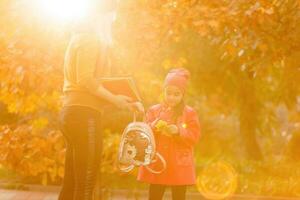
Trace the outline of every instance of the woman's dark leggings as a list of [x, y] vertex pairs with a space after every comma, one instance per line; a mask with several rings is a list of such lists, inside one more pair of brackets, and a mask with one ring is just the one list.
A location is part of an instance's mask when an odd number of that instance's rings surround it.
[[65, 165], [65, 174], [63, 182], [63, 186], [59, 196], [59, 200], [89, 200], [93, 199], [93, 193], [96, 182], [98, 167], [100, 163], [102, 143], [101, 130], [100, 124], [101, 116], [100, 112], [86, 107], [76, 106], [64, 107], [60, 117], [62, 131], [65, 138], [67, 147]]
[[164, 193], [166, 188], [169, 187], [171, 188], [172, 192], [172, 200], [185, 200], [186, 192], [186, 187], [185, 185], [179, 186], [170, 186], [154, 184], [150, 184], [149, 191], [149, 200], [162, 200], [163, 198]]

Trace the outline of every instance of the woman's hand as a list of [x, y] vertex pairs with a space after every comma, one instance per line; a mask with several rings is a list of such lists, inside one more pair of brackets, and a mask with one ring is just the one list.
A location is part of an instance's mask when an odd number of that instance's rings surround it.
[[132, 102], [131, 104], [132, 99], [130, 97], [122, 95], [115, 95], [112, 101], [118, 108], [123, 109], [127, 109], [131, 110], [132, 108]]
[[139, 113], [143, 113], [144, 115], [145, 111], [143, 104], [140, 102], [133, 102], [135, 103], [131, 103], [132, 109], [134, 111], [138, 112]]
[[121, 109], [127, 109], [131, 111], [134, 111], [139, 113], [143, 113], [145, 112], [143, 104], [140, 102], [132, 102], [132, 98], [128, 97], [129, 96], [120, 95], [116, 95], [113, 101], [116, 106]]

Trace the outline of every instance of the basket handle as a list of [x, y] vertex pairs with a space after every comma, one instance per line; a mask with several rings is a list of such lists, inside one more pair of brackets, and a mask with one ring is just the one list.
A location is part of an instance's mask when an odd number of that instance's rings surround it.
[[132, 164], [128, 166], [124, 166], [123, 164], [123, 166], [119, 163], [118, 162], [118, 166], [120, 170], [121, 171], [127, 173], [131, 171], [134, 167], [134, 165]]
[[[138, 114], [135, 110], [133, 113], [133, 122], [137, 122], [137, 116]], [[145, 122], [146, 120], [146, 115], [144, 112], [143, 115], [142, 122]]]
[[[157, 171], [152, 169], [148, 166], [145, 166], [146, 169], [152, 173], [156, 174], [160, 174], [161, 173], [165, 170], [167, 165], [165, 160], [162, 155], [157, 152], [156, 152], [155, 156], [160, 160], [163, 166], [162, 165], [162, 169]], [[158, 160], [153, 161], [155, 162]]]

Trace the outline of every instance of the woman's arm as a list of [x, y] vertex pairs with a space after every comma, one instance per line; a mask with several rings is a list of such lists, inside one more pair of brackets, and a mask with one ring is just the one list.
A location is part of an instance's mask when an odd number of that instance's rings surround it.
[[95, 67], [96, 66], [100, 48], [100, 44], [98, 40], [93, 36], [85, 35], [87, 36], [81, 36], [80, 40], [81, 40], [77, 50], [76, 61], [76, 77], [78, 78], [77, 83], [86, 88], [90, 92], [95, 95], [114, 104], [115, 105], [120, 108], [127, 108], [132, 110], [136, 108], [136, 109], [140, 109], [134, 104], [130, 103], [131, 98], [126, 96], [120, 95], [116, 95], [112, 93], [104, 87], [99, 80], [94, 77]]

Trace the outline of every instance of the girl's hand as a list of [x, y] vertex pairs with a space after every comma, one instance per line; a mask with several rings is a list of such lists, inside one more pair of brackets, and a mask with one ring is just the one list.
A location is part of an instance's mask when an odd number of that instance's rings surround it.
[[174, 124], [167, 125], [169, 124], [165, 121], [161, 120], [159, 120], [156, 125], [156, 129], [163, 135], [169, 136], [170, 137], [176, 135], [180, 134], [179, 133], [178, 127]]
[[170, 126], [169, 124], [167, 128], [169, 133], [173, 135], [178, 135], [179, 133], [178, 127], [174, 124], [171, 124]]
[[166, 121], [159, 119], [158, 120], [155, 125], [155, 127], [158, 131], [162, 132], [165, 131], [168, 125]]

